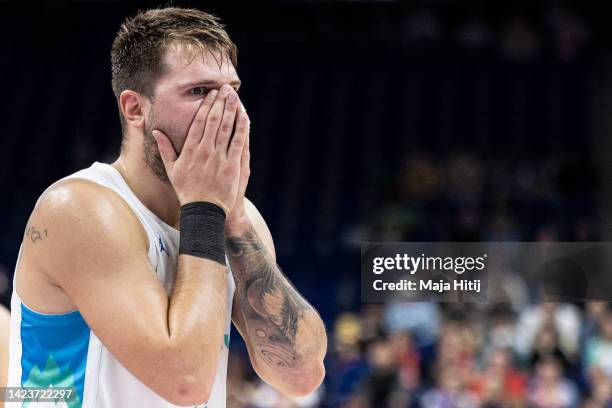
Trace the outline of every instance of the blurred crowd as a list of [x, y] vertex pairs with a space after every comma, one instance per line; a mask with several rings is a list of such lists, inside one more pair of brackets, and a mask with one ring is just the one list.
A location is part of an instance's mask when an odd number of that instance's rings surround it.
[[328, 368], [338, 374], [330, 384], [337, 406], [354, 407], [534, 407], [548, 408], [612, 406], [612, 309], [608, 303], [593, 301], [581, 305], [547, 302], [526, 305], [518, 310], [503, 304], [491, 305], [481, 310], [451, 304], [442, 306], [432, 303], [393, 304], [385, 306], [365, 305], [359, 313], [340, 316], [334, 328], [333, 363]]
[[[443, 41], [451, 41], [463, 47], [474, 50], [490, 49], [509, 61], [523, 62], [543, 57], [548, 53], [562, 61], [569, 62], [573, 60], [588, 46], [592, 36], [592, 30], [585, 18], [575, 12], [576, 8], [571, 1], [517, 2], [514, 9], [510, 4], [504, 4], [498, 9], [490, 3], [478, 1], [434, 1], [407, 3], [405, 9], [405, 16], [401, 25], [401, 36], [406, 45], [413, 46], [417, 44], [427, 47]], [[504, 14], [502, 20], [498, 18], [500, 12]]]
[[472, 304], [442, 304], [423, 302], [382, 304], [363, 304], [359, 311], [340, 314], [330, 329], [330, 347], [326, 364], [327, 380], [317, 392], [305, 398], [291, 399], [282, 396], [256, 378], [238, 354], [231, 357], [228, 407], [278, 407], [407, 408], [412, 407], [435, 408], [522, 407], [544, 408], [612, 407], [612, 305], [602, 301], [591, 301], [581, 304], [546, 302], [526, 304], [519, 308], [499, 303], [483, 307]]
[[402, 161], [385, 192], [381, 204], [361, 230], [361, 240], [389, 242], [400, 241], [472, 241], [476, 242], [531, 241], [599, 241], [602, 234], [597, 197], [600, 178], [595, 165], [585, 156], [570, 156], [561, 152], [545, 154], [536, 158], [522, 157], [487, 157], [470, 151], [456, 152], [446, 155], [436, 155], [415, 151]]

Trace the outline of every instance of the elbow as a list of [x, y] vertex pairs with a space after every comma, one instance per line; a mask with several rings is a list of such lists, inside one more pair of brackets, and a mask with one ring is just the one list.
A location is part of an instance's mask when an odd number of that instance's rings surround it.
[[156, 379], [160, 391], [157, 391], [160, 396], [172, 404], [178, 406], [200, 406], [207, 403], [212, 393], [216, 377], [221, 336], [219, 336], [219, 344], [213, 343], [192, 344], [181, 342], [176, 342], [165, 345], [160, 353], [158, 374], [160, 374]]
[[181, 343], [169, 344], [164, 345], [159, 355], [157, 375], [155, 380], [158, 389], [154, 389], [160, 396], [173, 405], [191, 407], [203, 405], [207, 403], [212, 393], [216, 377], [218, 362], [218, 352], [220, 345], [220, 340], [218, 344], [204, 344], [194, 345]]
[[322, 362], [320, 363], [309, 370], [310, 371], [301, 376], [298, 381], [293, 382], [291, 387], [287, 387], [287, 389], [283, 390], [283, 393], [291, 397], [302, 397], [313, 393], [323, 382], [325, 375], [325, 368]]
[[197, 406], [205, 404], [209, 400], [212, 389], [212, 383], [204, 381], [203, 380], [192, 375], [188, 375], [172, 382], [174, 386], [172, 390], [168, 390], [171, 392], [170, 399], [167, 400], [175, 405], [182, 406]]
[[213, 382], [198, 375], [189, 374], [179, 377], [169, 378], [166, 387], [160, 394], [167, 401], [174, 405], [181, 406], [197, 406], [205, 404], [209, 400], [212, 390]]

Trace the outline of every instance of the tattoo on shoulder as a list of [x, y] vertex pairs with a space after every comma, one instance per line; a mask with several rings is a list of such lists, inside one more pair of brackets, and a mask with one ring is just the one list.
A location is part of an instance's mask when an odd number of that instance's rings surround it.
[[264, 362], [288, 374], [302, 363], [301, 358], [295, 347], [296, 336], [299, 324], [310, 305], [302, 298], [281, 273], [279, 268], [268, 253], [254, 231], [250, 231], [239, 237], [228, 237], [226, 244], [228, 255], [236, 283], [236, 300], [242, 314], [244, 325], [253, 343], [254, 350]]
[[25, 237], [27, 237], [35, 244], [36, 242], [44, 240], [48, 235], [48, 233], [47, 229], [41, 229], [31, 225], [28, 225], [25, 231]]

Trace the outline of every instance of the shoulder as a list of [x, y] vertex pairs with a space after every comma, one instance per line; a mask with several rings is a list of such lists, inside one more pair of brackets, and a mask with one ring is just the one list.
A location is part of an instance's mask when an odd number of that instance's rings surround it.
[[44, 192], [33, 211], [32, 216], [53, 218], [54, 217], [83, 219], [86, 216], [93, 216], [92, 221], [96, 221], [98, 217], [113, 216], [128, 216], [130, 210], [128, 205], [119, 195], [110, 189], [94, 182], [83, 179], [67, 179], [57, 183]]
[[[23, 242], [25, 251], [44, 253], [46, 251], [58, 256], [64, 253], [74, 254], [77, 250], [83, 250], [88, 247], [95, 247], [103, 243], [111, 246], [126, 245], [133, 247], [140, 245], [146, 246], [146, 235], [141, 224], [127, 203], [115, 192], [94, 182], [82, 179], [68, 179], [55, 184], [42, 195], [31, 215], [26, 228]], [[45, 242], [45, 245], [36, 245]]]

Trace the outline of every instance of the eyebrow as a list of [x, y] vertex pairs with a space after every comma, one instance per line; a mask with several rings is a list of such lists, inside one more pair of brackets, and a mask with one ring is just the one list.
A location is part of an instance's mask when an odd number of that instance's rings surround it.
[[[179, 86], [182, 88], [201, 85], [209, 87], [213, 89], [220, 88], [223, 83], [217, 81], [205, 80], [198, 80], [200, 81], [196, 81], [180, 84]], [[230, 85], [237, 88], [241, 85], [241, 81], [240, 80], [236, 80], [229, 83], [229, 85]]]

